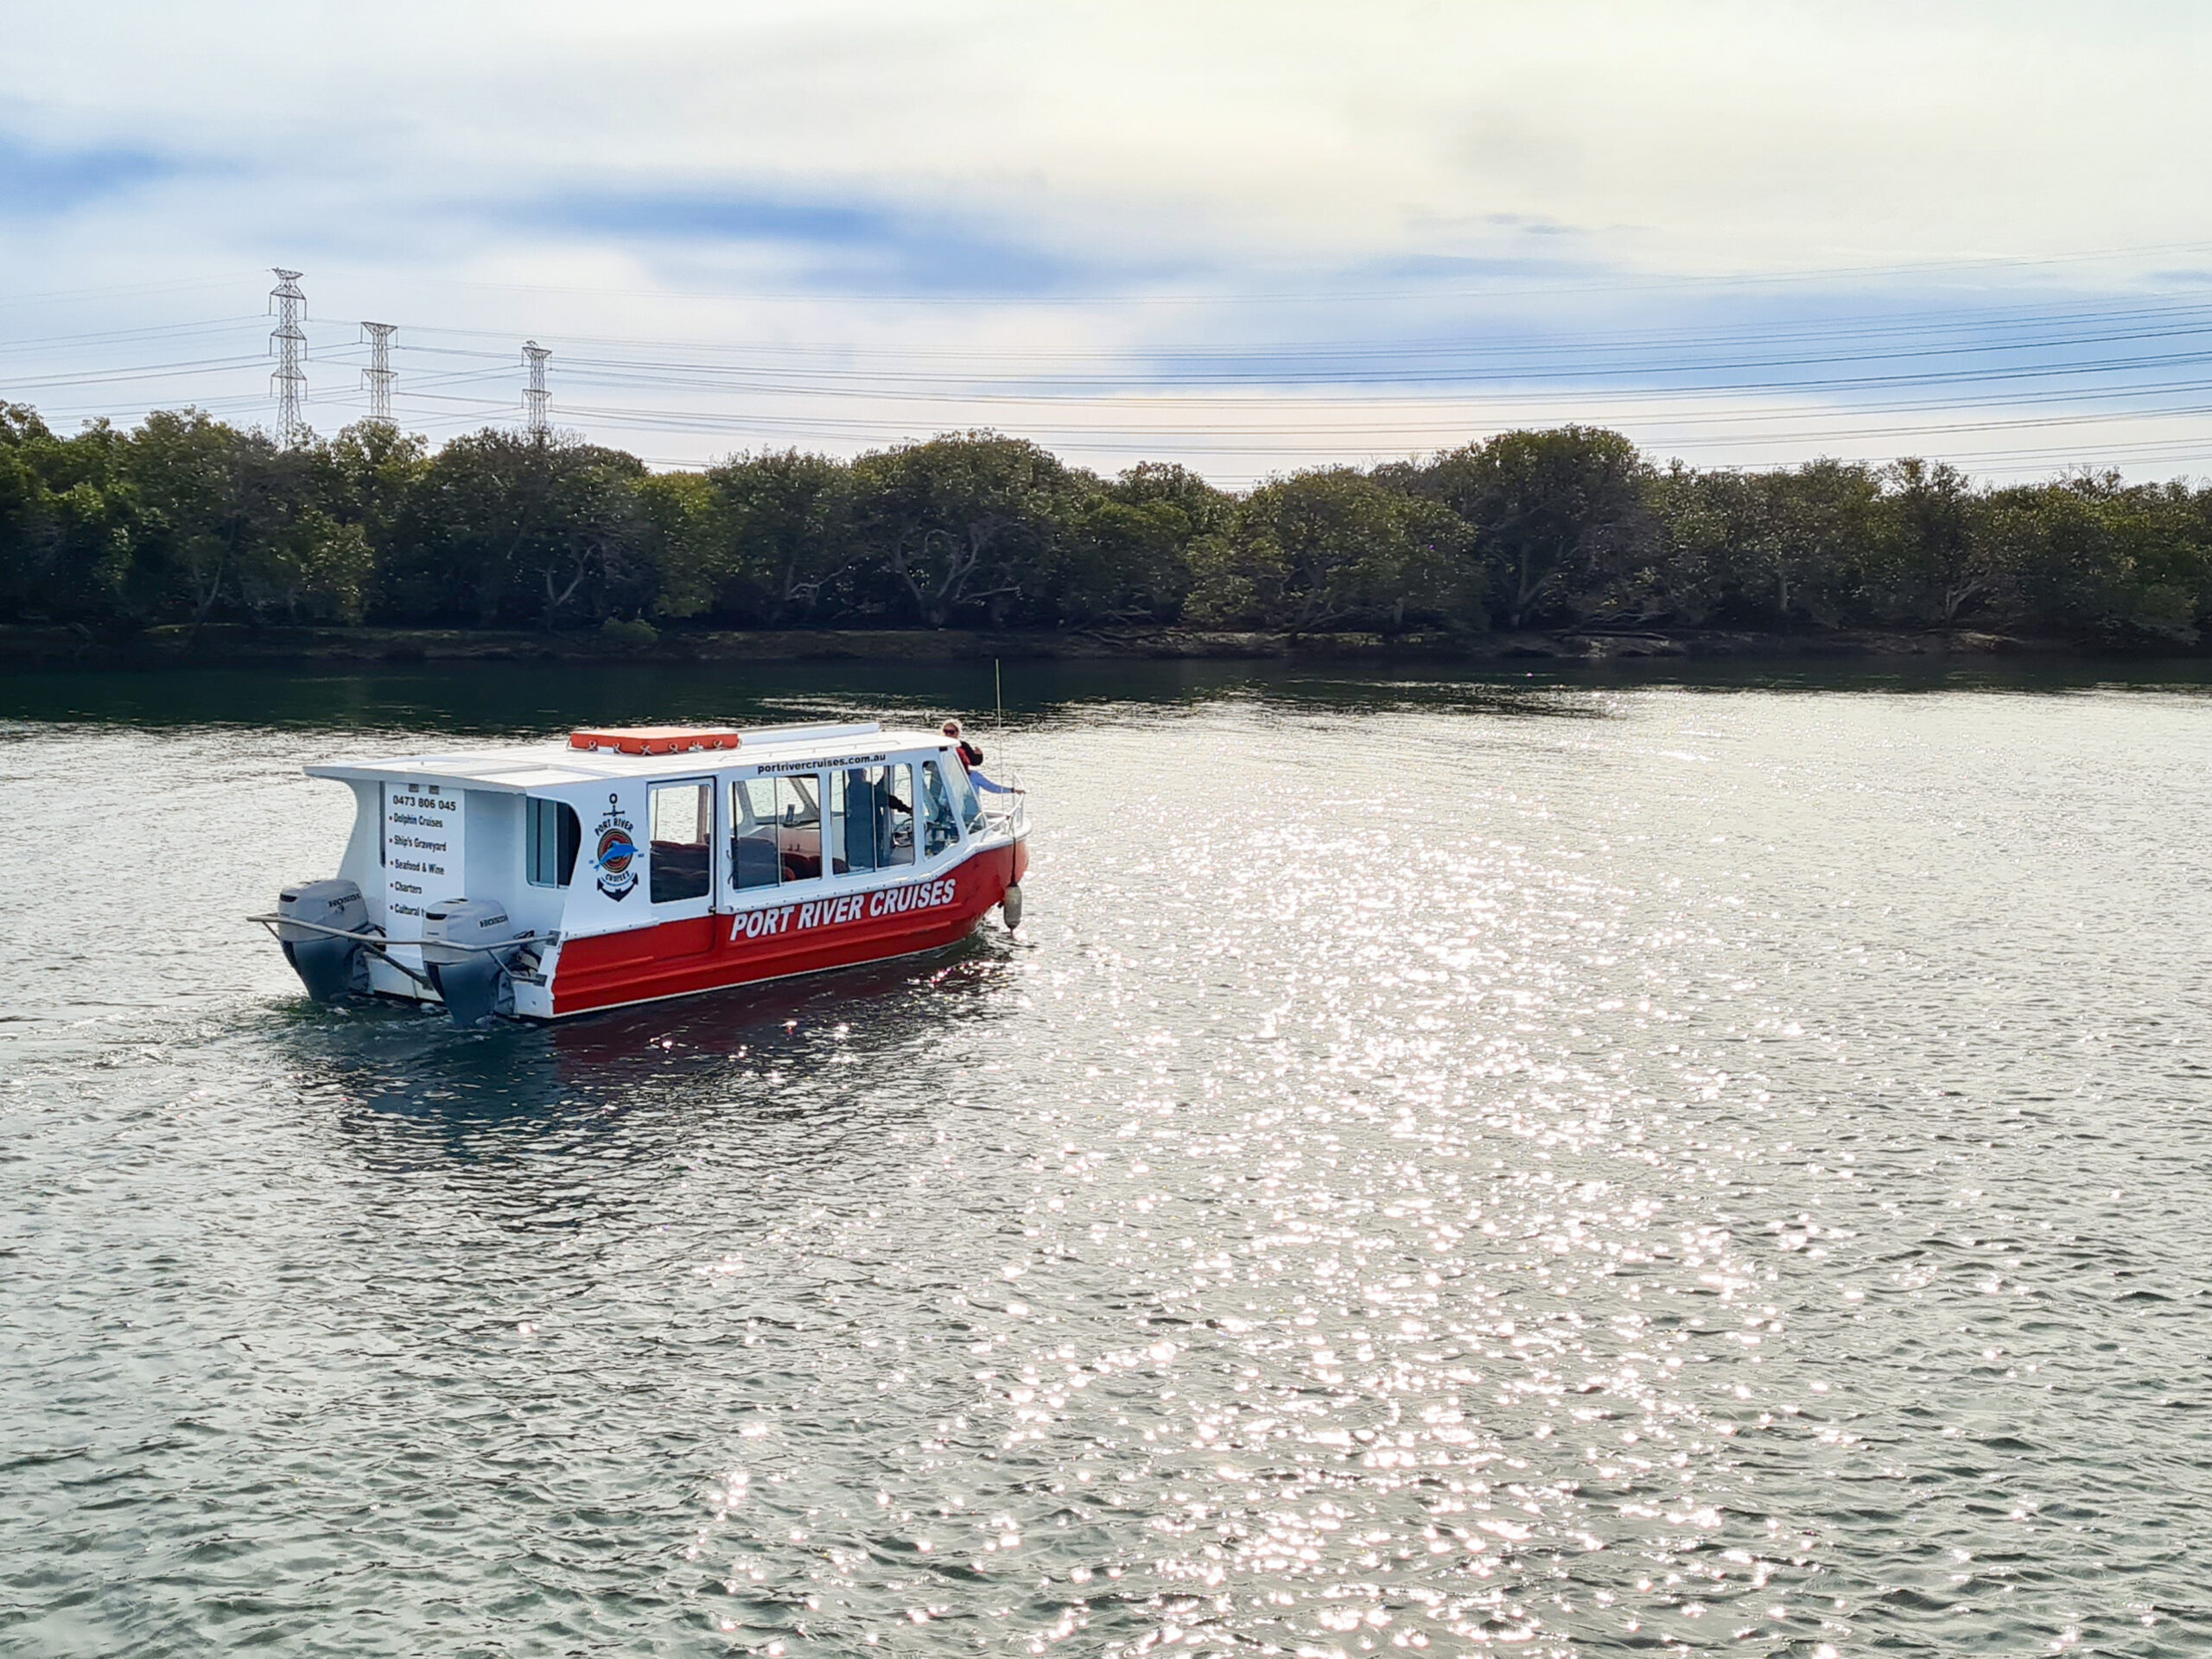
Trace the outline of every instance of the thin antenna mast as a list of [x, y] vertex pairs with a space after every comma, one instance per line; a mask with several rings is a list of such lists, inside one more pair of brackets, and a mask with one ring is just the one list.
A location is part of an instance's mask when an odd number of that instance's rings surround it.
[[270, 293], [270, 309], [278, 318], [278, 326], [271, 332], [271, 348], [279, 363], [271, 378], [278, 403], [278, 441], [287, 446], [297, 445], [311, 436], [302, 411], [306, 378], [302, 365], [306, 338], [302, 325], [305, 314], [305, 296], [298, 283], [302, 272], [271, 267], [280, 282]]
[[553, 353], [533, 340], [526, 341], [523, 348], [523, 356], [529, 370], [529, 381], [524, 394], [529, 434], [535, 437], [543, 438], [549, 435], [548, 404], [549, 400], [545, 375], [545, 362]]
[[391, 340], [397, 325], [365, 321], [359, 325], [371, 346], [371, 365], [362, 372], [363, 383], [370, 395], [370, 420], [389, 425], [393, 423], [391, 397], [396, 374], [391, 366]]

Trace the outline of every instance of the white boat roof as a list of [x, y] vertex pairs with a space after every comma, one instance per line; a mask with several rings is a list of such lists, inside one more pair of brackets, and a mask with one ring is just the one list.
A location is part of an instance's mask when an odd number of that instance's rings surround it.
[[623, 753], [607, 748], [576, 749], [564, 738], [445, 753], [416, 753], [308, 765], [303, 769], [311, 777], [345, 780], [430, 778], [484, 788], [521, 791], [608, 779], [682, 777], [753, 765], [814, 760], [859, 764], [868, 757], [949, 745], [940, 732], [884, 728], [877, 722], [787, 728], [697, 728], [698, 734], [721, 740], [719, 746], [653, 753]]

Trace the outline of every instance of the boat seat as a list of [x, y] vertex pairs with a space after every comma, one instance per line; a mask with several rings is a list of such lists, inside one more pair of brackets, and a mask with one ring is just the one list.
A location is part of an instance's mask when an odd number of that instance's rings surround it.
[[657, 903], [704, 897], [711, 886], [707, 847], [656, 840], [651, 843], [650, 880], [652, 901]]
[[778, 885], [781, 861], [772, 832], [763, 835], [732, 837], [732, 870], [734, 885], [740, 889], [767, 887]]

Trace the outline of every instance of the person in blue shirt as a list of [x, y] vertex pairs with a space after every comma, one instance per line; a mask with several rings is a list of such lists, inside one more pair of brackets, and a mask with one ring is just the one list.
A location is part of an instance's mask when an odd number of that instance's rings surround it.
[[955, 741], [962, 762], [969, 779], [978, 791], [1001, 795], [1020, 794], [1026, 792], [1019, 788], [1001, 785], [987, 778], [981, 770], [984, 757], [982, 750], [964, 737], [959, 721], [954, 719], [944, 721], [941, 728], [942, 734]]

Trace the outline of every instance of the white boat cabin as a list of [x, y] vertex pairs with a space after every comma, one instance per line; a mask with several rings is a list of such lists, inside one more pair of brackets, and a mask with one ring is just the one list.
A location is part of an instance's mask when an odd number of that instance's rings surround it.
[[403, 997], [430, 998], [421, 950], [425, 912], [465, 899], [503, 906], [512, 937], [531, 942], [512, 974], [514, 1014], [551, 1018], [550, 984], [563, 943], [721, 916], [721, 933], [743, 936], [752, 913], [825, 905], [950, 874], [979, 850], [1017, 842], [1027, 830], [1018, 795], [998, 796], [987, 811], [952, 740], [932, 732], [888, 730], [872, 723], [767, 729], [643, 728], [575, 732], [567, 741], [308, 766], [309, 775], [345, 782], [356, 796], [357, 817], [338, 876], [356, 885], [382, 947], [368, 955], [369, 989]]

